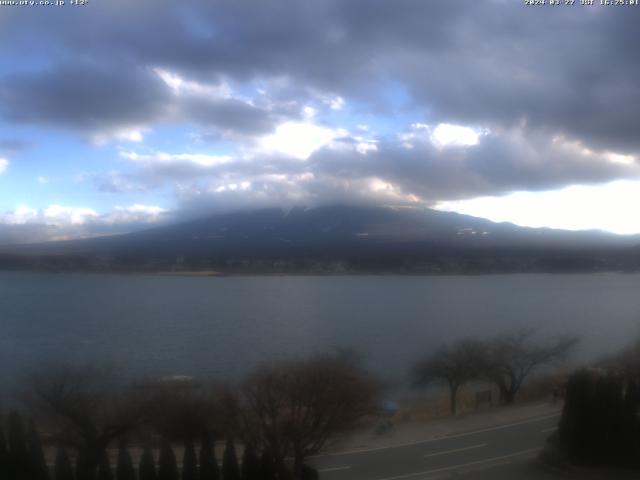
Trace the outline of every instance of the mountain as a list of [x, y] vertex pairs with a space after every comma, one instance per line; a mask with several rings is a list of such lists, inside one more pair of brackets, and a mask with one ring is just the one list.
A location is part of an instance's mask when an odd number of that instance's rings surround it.
[[214, 270], [233, 273], [282, 272], [330, 273], [344, 272], [461, 273], [476, 272], [635, 269], [638, 256], [635, 245], [640, 244], [638, 237], [623, 237], [596, 231], [585, 232], [524, 228], [463, 215], [426, 209], [339, 206], [317, 208], [269, 209], [223, 214], [121, 235], [0, 248], [0, 268], [34, 268], [76, 270], [156, 271], [161, 270]]

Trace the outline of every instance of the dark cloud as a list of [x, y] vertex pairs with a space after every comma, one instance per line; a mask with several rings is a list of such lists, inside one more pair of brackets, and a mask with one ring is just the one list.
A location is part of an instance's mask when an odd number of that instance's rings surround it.
[[181, 112], [184, 118], [198, 123], [206, 127], [211, 127], [224, 133], [228, 132], [234, 135], [253, 135], [264, 134], [272, 131], [277, 121], [270, 112], [236, 99], [204, 99], [196, 97], [192, 97], [180, 103]]
[[406, 194], [413, 194], [428, 202], [434, 202], [441, 199], [453, 199], [504, 193], [516, 190], [544, 190], [558, 188], [574, 183], [598, 183], [640, 174], [638, 166], [613, 163], [602, 154], [594, 152], [584, 155], [571, 146], [559, 144], [542, 135], [525, 135], [519, 129], [499, 134], [490, 134], [480, 138], [478, 145], [466, 147], [451, 146], [440, 149], [434, 146], [428, 138], [418, 136], [410, 141], [411, 149], [395, 139], [383, 139], [377, 143], [377, 150], [363, 155], [348, 149], [325, 149], [314, 154], [310, 160], [310, 170], [344, 179], [380, 178], [401, 189]]
[[401, 138], [373, 138], [368, 145], [376, 147], [365, 152], [358, 151], [362, 143], [352, 137], [342, 137], [316, 152], [306, 161], [279, 155], [261, 155], [238, 158], [213, 166], [197, 166], [184, 161], [148, 163], [134, 176], [142, 185], [174, 186], [181, 207], [191, 211], [235, 209], [258, 205], [293, 206], [302, 204], [312, 206], [338, 202], [352, 203], [433, 204], [443, 199], [453, 200], [477, 196], [501, 194], [516, 190], [549, 190], [572, 184], [594, 184], [640, 175], [638, 165], [614, 163], [606, 153], [588, 150], [579, 145], [557, 138], [553, 140], [541, 134], [528, 135], [518, 128], [507, 131], [481, 136], [477, 145], [436, 148], [424, 130], [413, 130]]
[[0, 108], [9, 120], [85, 130], [100, 130], [123, 126], [143, 124], [162, 115], [168, 99], [166, 88], [159, 79], [146, 69], [128, 64], [116, 66], [97, 62], [85, 62], [73, 63], [67, 62], [36, 73], [17, 73], [5, 77], [0, 89]]
[[[362, 155], [352, 148], [319, 150], [306, 163], [264, 154], [211, 167], [180, 163], [142, 165], [133, 178], [108, 179], [99, 188], [124, 192], [136, 183], [147, 188], [180, 181], [178, 197], [184, 204], [229, 203], [334, 199], [342, 195], [356, 199], [382, 196], [366, 188], [368, 179], [378, 178], [395, 186], [397, 195], [415, 195], [426, 201], [526, 190], [557, 188], [572, 183], [595, 183], [638, 174], [635, 167], [611, 163], [607, 152], [640, 154], [636, 120], [640, 101], [637, 8], [568, 7], [533, 8], [506, 0], [427, 2], [423, 1], [349, 0], [198, 1], [158, 6], [158, 2], [113, 0], [85, 8], [51, 12], [12, 9], [0, 35], [5, 45], [16, 45], [14, 52], [32, 54], [45, 40], [49, 46], [47, 70], [27, 69], [0, 77], [0, 107], [7, 119], [86, 131], [114, 129], [123, 125], [143, 125], [178, 119], [200, 125], [203, 138], [244, 140], [270, 132], [282, 121], [300, 118], [301, 107], [318, 92], [341, 96], [358, 111], [383, 116], [393, 114], [385, 90], [391, 83], [407, 91], [406, 108], [429, 124], [448, 122], [485, 128], [492, 132], [473, 147], [438, 149], [427, 139], [416, 139], [411, 150], [394, 136], [376, 138], [378, 150]], [[157, 67], [202, 85], [267, 86], [264, 98], [252, 92], [249, 98], [188, 93], [178, 95], [153, 72]], [[221, 185], [251, 181], [251, 190], [222, 190]], [[299, 180], [304, 173], [313, 174], [313, 180]]]
[[8, 138], [10, 139], [0, 139], [0, 153], [11, 154], [15, 154], [20, 152], [28, 148], [28, 143], [18, 139], [14, 139]]
[[[296, 0], [196, 2], [158, 6], [156, 1], [141, 1], [134, 4], [122, 1], [97, 4], [81, 13], [73, 12], [11, 12], [19, 21], [9, 23], [3, 39], [18, 37], [17, 48], [33, 49], [33, 35], [53, 41], [51, 73], [33, 72], [4, 79], [3, 85], [25, 85], [2, 95], [13, 117], [33, 121], [43, 117], [69, 125], [112, 121], [143, 121], [164, 101], [148, 73], [130, 65], [164, 67], [203, 79], [249, 80], [279, 76], [376, 105], [380, 87], [389, 79], [406, 84], [417, 106], [446, 120], [507, 126], [526, 118], [530, 128], [554, 130], [582, 139], [600, 148], [636, 151], [640, 145], [634, 122], [640, 91], [636, 84], [639, 65], [636, 47], [640, 38], [634, 9], [588, 8], [528, 8], [517, 2], [490, 0], [483, 2], [452, 1], [444, 2], [363, 0], [300, 2]], [[251, 131], [270, 127], [261, 113], [252, 118], [247, 109], [223, 103], [216, 105], [201, 105], [193, 110], [195, 117], [207, 116], [215, 123], [229, 117], [230, 127], [248, 125]], [[75, 64], [88, 58], [108, 63], [108, 71]], [[18, 108], [24, 102], [25, 112]]]

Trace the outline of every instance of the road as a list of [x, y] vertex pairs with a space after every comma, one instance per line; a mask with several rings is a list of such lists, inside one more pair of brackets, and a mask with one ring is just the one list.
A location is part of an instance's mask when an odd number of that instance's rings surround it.
[[542, 448], [546, 439], [556, 428], [560, 415], [555, 413], [530, 418], [511, 423], [443, 437], [391, 446], [349, 451], [314, 457], [309, 463], [319, 470], [321, 480], [427, 480], [463, 476], [475, 479], [485, 478], [494, 480], [505, 479], [514, 480], [555, 478], [552, 474], [538, 468], [532, 460]]

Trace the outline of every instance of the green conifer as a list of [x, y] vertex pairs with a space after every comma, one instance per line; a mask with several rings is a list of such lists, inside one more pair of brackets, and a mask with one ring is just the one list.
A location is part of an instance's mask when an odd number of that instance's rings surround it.
[[112, 472], [110, 460], [106, 449], [101, 456], [98, 467], [98, 473], [97, 480], [115, 480]]
[[9, 417], [8, 440], [8, 478], [28, 478], [30, 471], [30, 465], [25, 432], [24, 425], [21, 417], [17, 411], [12, 411]]
[[116, 471], [116, 480], [136, 480], [136, 477], [131, 456], [127, 449], [125, 444], [121, 443], [119, 448], [117, 464]]
[[222, 476], [223, 480], [241, 480], [240, 471], [238, 463], [237, 458], [234, 442], [230, 439], [226, 443], [223, 458], [222, 472]]
[[156, 480], [157, 478], [156, 467], [154, 458], [151, 450], [149, 446], [145, 446], [144, 450], [141, 456], [139, 466], [139, 480]]
[[7, 478], [8, 474], [8, 450], [4, 433], [1, 425], [0, 428], [0, 478]]
[[198, 480], [198, 476], [197, 457], [195, 447], [193, 441], [188, 440], [185, 445], [183, 460], [182, 480]]
[[179, 480], [179, 475], [177, 465], [176, 458], [169, 441], [164, 440], [160, 451], [158, 474], [158, 480]]
[[66, 450], [62, 447], [58, 447], [56, 455], [54, 471], [55, 476], [55, 480], [74, 480], [72, 465]]
[[36, 428], [35, 424], [32, 419], [29, 423], [28, 434], [28, 439], [29, 461], [31, 473], [33, 480], [49, 480], [50, 476], [45, 457], [40, 436]]
[[220, 480], [220, 473], [215, 454], [214, 444], [209, 434], [203, 435], [200, 453], [200, 480]]
[[258, 478], [261, 480], [276, 480], [276, 471], [272, 455], [270, 453], [268, 450], [264, 450], [261, 456], [260, 463], [260, 474]]
[[242, 458], [242, 463], [241, 476], [242, 480], [256, 480], [260, 479], [260, 460], [255, 449], [251, 443], [250, 443], [245, 446]]

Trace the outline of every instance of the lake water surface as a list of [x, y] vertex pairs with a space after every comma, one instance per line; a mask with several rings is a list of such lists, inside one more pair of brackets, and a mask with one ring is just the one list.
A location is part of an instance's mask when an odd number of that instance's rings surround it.
[[640, 274], [547, 275], [539, 274], [475, 276], [332, 276], [186, 277], [0, 272], [0, 381], [9, 386], [25, 373], [53, 362], [108, 363], [118, 365], [131, 375], [185, 374], [223, 379], [237, 379], [261, 361], [328, 350], [334, 347], [352, 347], [364, 354], [368, 367], [388, 379], [405, 383], [411, 363], [443, 342], [466, 336], [487, 336], [525, 325], [541, 325], [543, 334], [578, 333], [584, 338], [576, 357], [584, 359], [611, 351], [640, 336]]

